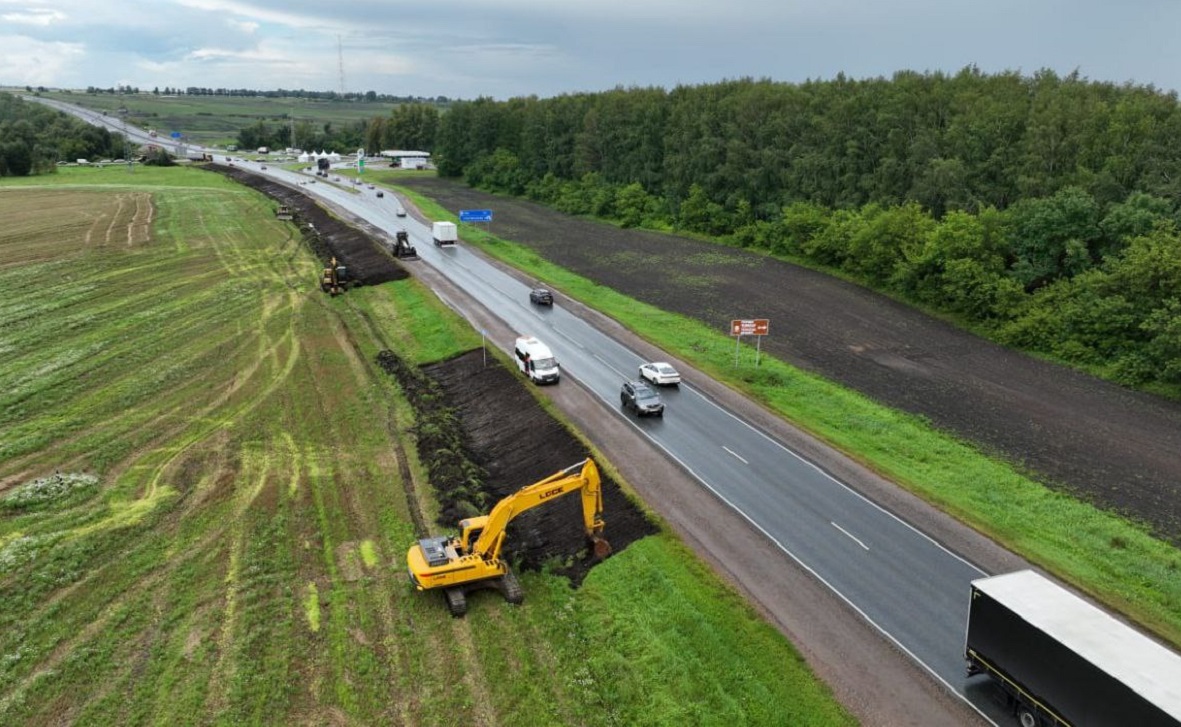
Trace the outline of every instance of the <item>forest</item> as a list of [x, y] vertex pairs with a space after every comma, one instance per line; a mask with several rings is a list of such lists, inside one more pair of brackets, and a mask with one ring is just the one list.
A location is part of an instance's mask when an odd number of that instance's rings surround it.
[[944, 316], [1005, 344], [1049, 356], [1114, 380], [1174, 395], [1181, 393], [1181, 235], [1177, 229], [1181, 186], [1181, 112], [1175, 94], [1133, 84], [1116, 85], [1042, 71], [1027, 77], [1013, 72], [989, 75], [971, 66], [955, 74], [901, 72], [888, 79], [812, 81], [799, 84], [747, 79], [697, 86], [617, 89], [601, 93], [458, 102], [440, 117], [432, 151], [440, 172], [484, 189], [532, 198], [572, 214], [595, 216], [622, 224], [698, 234], [828, 269]]
[[91, 125], [48, 107], [28, 102], [12, 94], [0, 92], [0, 176], [22, 176], [52, 172], [58, 160], [73, 161], [80, 158], [93, 159], [122, 157], [124, 153], [124, 140], [122, 136]]

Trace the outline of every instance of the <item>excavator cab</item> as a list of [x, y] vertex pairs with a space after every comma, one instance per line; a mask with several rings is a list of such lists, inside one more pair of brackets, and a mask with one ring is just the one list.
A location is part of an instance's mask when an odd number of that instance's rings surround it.
[[482, 533], [487, 523], [487, 516], [480, 516], [463, 519], [459, 523], [460, 531], [459, 542], [459, 546], [464, 553], [470, 552]]

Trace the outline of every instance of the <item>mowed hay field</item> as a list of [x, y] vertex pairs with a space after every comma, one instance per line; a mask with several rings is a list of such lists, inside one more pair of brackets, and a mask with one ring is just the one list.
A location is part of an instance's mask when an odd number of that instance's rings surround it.
[[217, 175], [186, 169], [121, 171], [68, 170], [50, 178], [0, 182], [0, 463], [0, 724], [245, 724], [444, 725], [847, 724], [852, 721], [813, 678], [789, 644], [667, 534], [644, 539], [595, 568], [579, 590], [545, 573], [524, 573], [526, 603], [514, 608], [493, 595], [473, 598], [467, 618], [453, 620], [436, 594], [413, 593], [404, 572], [405, 549], [414, 541], [413, 509], [433, 520], [433, 506], [414, 452], [410, 409], [373, 357], [385, 347], [421, 364], [476, 346], [480, 339], [413, 279], [354, 290], [334, 300], [318, 292], [318, 264], [288, 223], [275, 222], [270, 201]]

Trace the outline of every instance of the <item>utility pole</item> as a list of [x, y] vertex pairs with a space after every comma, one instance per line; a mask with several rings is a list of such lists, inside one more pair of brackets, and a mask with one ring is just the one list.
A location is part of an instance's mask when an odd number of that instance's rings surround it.
[[338, 33], [338, 61], [340, 93], [342, 100], [343, 100], [345, 92], [345, 79], [343, 63], [343, 56], [341, 36]]

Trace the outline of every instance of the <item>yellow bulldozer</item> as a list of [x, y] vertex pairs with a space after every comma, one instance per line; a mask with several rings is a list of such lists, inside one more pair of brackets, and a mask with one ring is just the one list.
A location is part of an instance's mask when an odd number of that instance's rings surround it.
[[611, 547], [602, 536], [605, 524], [602, 518], [602, 495], [598, 470], [593, 460], [589, 458], [540, 481], [522, 488], [498, 502], [487, 515], [460, 520], [458, 536], [439, 536], [421, 539], [408, 550], [407, 561], [410, 578], [417, 590], [442, 589], [451, 615], [458, 617], [467, 613], [467, 592], [483, 588], [498, 589], [509, 603], [520, 604], [524, 597], [520, 584], [501, 555], [505, 541], [507, 525], [517, 516], [530, 509], [553, 502], [563, 495], [577, 491], [581, 493], [584, 532], [594, 558], [601, 559], [611, 554]]

